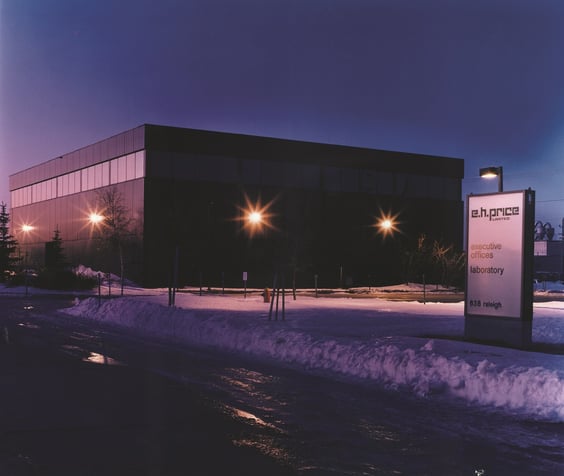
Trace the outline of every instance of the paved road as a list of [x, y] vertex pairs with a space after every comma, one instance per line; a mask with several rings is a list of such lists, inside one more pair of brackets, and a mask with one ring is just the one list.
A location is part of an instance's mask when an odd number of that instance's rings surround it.
[[450, 401], [439, 394], [426, 399], [412, 398], [396, 391], [387, 391], [358, 381], [342, 380], [223, 353], [185, 348], [145, 339], [113, 328], [96, 326], [62, 315], [48, 317], [65, 303], [56, 299], [38, 298], [27, 301], [1, 298], [3, 326], [8, 327], [8, 343], [0, 344], [0, 393], [8, 396], [0, 410], [0, 474], [29, 475], [75, 475], [128, 474], [145, 475], [216, 474], [385, 475], [474, 475], [474, 471], [485, 468], [487, 475], [564, 475], [564, 429], [562, 424], [530, 420]]
[[35, 298], [29, 300], [1, 297], [0, 388], [0, 472], [1, 476], [46, 475], [62, 476], [101, 475], [148, 475], [222, 475], [226, 474], [275, 475], [292, 474], [284, 461], [262, 453], [253, 446], [242, 444], [256, 429], [248, 420], [229, 413], [195, 388], [147, 371], [141, 366], [121, 365], [103, 353], [105, 332], [66, 322], [60, 325], [41, 317], [66, 304], [59, 299]]

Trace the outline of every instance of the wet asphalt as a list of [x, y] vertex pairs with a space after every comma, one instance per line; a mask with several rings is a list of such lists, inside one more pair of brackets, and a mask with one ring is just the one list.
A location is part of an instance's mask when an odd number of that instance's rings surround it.
[[252, 429], [247, 422], [238, 420], [189, 385], [125, 365], [110, 365], [102, 359], [86, 359], [82, 356], [62, 353], [33, 332], [33, 321], [25, 320], [24, 302], [0, 296], [1, 311], [0, 320], [0, 475], [7, 476], [47, 475], [67, 476], [100, 475], [130, 475], [143, 476], [244, 474], [249, 475], [285, 475], [294, 473], [278, 461], [242, 444]]

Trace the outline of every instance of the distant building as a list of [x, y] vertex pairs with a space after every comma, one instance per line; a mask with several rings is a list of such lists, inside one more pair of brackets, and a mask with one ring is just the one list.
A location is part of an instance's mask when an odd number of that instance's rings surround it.
[[[313, 275], [318, 275], [320, 286], [362, 285], [403, 280], [402, 251], [405, 241], [423, 233], [462, 247], [463, 205], [461, 198], [463, 160], [448, 158], [153, 125], [143, 125], [9, 176], [10, 180], [12, 230], [29, 262], [38, 267], [43, 266], [45, 245], [58, 228], [68, 261], [98, 269], [118, 271], [117, 257], [99, 244], [97, 225], [88, 221], [91, 212], [106, 213], [100, 209], [100, 197], [109, 190], [116, 190], [131, 220], [125, 256], [125, 275], [145, 286], [163, 286], [169, 284], [176, 261], [180, 284], [242, 285], [242, 272], [248, 272], [249, 286], [269, 286], [276, 266], [291, 270], [286, 275], [287, 286], [294, 277], [301, 286], [313, 286]], [[268, 208], [270, 226], [246, 224], [248, 205], [259, 203]], [[383, 239], [374, 226], [381, 214], [397, 215], [398, 233]]]
[[534, 242], [534, 266], [535, 278], [541, 281], [554, 281], [564, 279], [564, 241], [560, 240], [556, 241], [545, 239], [540, 239]]

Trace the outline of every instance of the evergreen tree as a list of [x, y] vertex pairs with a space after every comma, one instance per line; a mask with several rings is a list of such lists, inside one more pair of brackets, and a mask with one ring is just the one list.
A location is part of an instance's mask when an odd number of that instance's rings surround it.
[[64, 255], [62, 243], [62, 239], [60, 236], [60, 232], [57, 228], [54, 232], [54, 235], [51, 241], [46, 243], [45, 265], [47, 269], [51, 270], [56, 271], [64, 269], [67, 263]]
[[3, 201], [0, 205], [0, 273], [1, 271], [0, 280], [4, 280], [7, 271], [12, 271], [19, 260], [15, 255], [18, 243], [10, 233], [9, 225], [10, 219], [9, 213], [7, 211], [7, 206]]
[[71, 269], [69, 269], [63, 251], [62, 239], [58, 227], [54, 232], [53, 238], [48, 242], [45, 243], [45, 268], [41, 270], [35, 283], [39, 288], [56, 289], [88, 288], [89, 284], [85, 282], [82, 287], [81, 279], [77, 277]]

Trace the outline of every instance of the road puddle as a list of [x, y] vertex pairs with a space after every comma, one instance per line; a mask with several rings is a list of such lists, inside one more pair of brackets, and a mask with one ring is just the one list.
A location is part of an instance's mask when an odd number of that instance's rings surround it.
[[81, 361], [91, 363], [103, 365], [110, 365], [125, 366], [126, 364], [120, 361], [114, 359], [104, 354], [99, 353], [90, 351], [78, 346], [70, 345], [62, 345], [62, 351], [75, 357], [80, 357]]
[[232, 408], [232, 409], [237, 417], [245, 419], [250, 420], [254, 423], [263, 426], [271, 426], [263, 420], [253, 414], [236, 408]]
[[29, 329], [40, 329], [40, 325], [39, 327], [38, 325], [26, 322], [25, 323], [21, 322], [17, 324], [19, 328], [20, 327], [21, 327]]
[[94, 352], [90, 352], [90, 355], [82, 359], [84, 362], [88, 362], [97, 364], [108, 365], [126, 365], [121, 362], [114, 359], [105, 355]]

